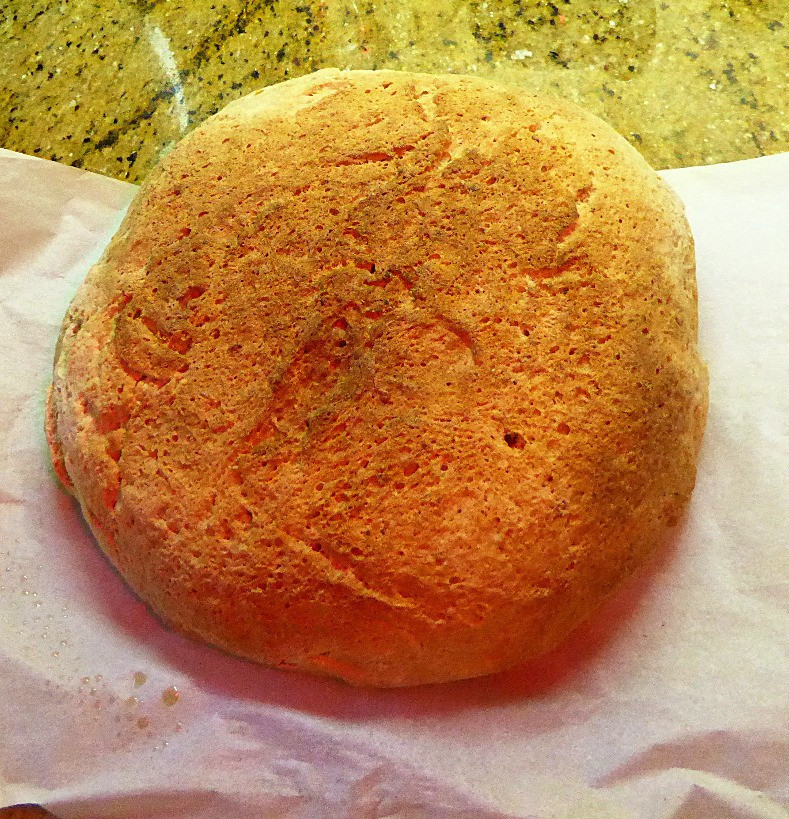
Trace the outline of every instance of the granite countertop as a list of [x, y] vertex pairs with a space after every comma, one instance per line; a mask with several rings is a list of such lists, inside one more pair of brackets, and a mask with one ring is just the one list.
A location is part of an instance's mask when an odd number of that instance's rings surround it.
[[506, 80], [530, 91], [548, 92], [575, 100], [606, 119], [658, 168], [715, 163], [789, 150], [789, 10], [786, 0], [439, 0], [300, 0], [214, 0], [0, 0], [0, 87], [6, 115], [0, 121], [0, 146], [139, 183], [159, 156], [192, 127], [231, 100], [261, 86], [330, 66], [472, 73]]

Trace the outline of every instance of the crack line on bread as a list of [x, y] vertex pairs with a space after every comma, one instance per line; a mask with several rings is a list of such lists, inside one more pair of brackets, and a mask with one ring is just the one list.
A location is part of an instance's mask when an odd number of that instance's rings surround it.
[[384, 151], [373, 151], [357, 154], [352, 154], [333, 163], [335, 167], [339, 167], [371, 163], [384, 162], [388, 162], [397, 158], [401, 158], [407, 153], [414, 150], [416, 146], [409, 144], [391, 147], [390, 152]]
[[313, 560], [323, 565], [326, 575], [330, 582], [346, 585], [365, 596], [373, 599], [389, 607], [399, 609], [410, 609], [415, 607], [415, 603], [399, 595], [390, 595], [374, 588], [362, 580], [350, 565], [341, 566], [328, 554], [323, 551], [325, 544], [321, 544], [321, 550], [315, 549], [315, 544], [311, 545], [300, 538], [296, 538], [282, 531], [281, 536], [294, 545], [304, 554], [311, 556]]

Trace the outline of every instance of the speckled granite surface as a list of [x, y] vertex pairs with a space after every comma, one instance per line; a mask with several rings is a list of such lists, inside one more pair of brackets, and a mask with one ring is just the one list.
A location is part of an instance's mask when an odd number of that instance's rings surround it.
[[528, 89], [572, 98], [605, 118], [659, 168], [730, 161], [789, 149], [789, 0], [403, 0], [296, 0], [0, 0], [0, 90], [4, 115], [0, 120], [0, 146], [139, 182], [158, 157], [184, 133], [227, 102], [258, 87], [328, 66], [463, 72], [496, 77]]

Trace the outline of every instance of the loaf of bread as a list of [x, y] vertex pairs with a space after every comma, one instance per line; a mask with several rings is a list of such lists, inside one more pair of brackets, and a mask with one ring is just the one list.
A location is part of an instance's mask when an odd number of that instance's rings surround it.
[[485, 675], [546, 652], [579, 625], [643, 563], [681, 516], [692, 491], [706, 412], [707, 373], [698, 353], [693, 241], [679, 200], [633, 148], [601, 121], [576, 107], [468, 77], [326, 70], [267, 88], [236, 101], [184, 138], [147, 179], [103, 257], [89, 272], [68, 311], [57, 348], [46, 422], [52, 458], [61, 481], [76, 497], [102, 549], [139, 596], [172, 627], [236, 654], [279, 668], [298, 669], [374, 686], [401, 686]]

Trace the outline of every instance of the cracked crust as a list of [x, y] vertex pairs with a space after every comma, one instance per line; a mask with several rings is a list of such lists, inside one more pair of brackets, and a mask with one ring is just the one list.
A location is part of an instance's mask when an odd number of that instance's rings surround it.
[[649, 555], [690, 498], [706, 411], [706, 371], [696, 351], [696, 298], [692, 241], [679, 201], [633, 149], [604, 123], [571, 106], [462, 77], [326, 70], [237, 100], [182, 141], [147, 180], [102, 259], [90, 272], [64, 319], [48, 404], [47, 429], [55, 470], [78, 499], [102, 547], [134, 589], [172, 626], [240, 655], [279, 667], [301, 669], [377, 686], [409, 685], [487, 674], [546, 651], [589, 616]]

